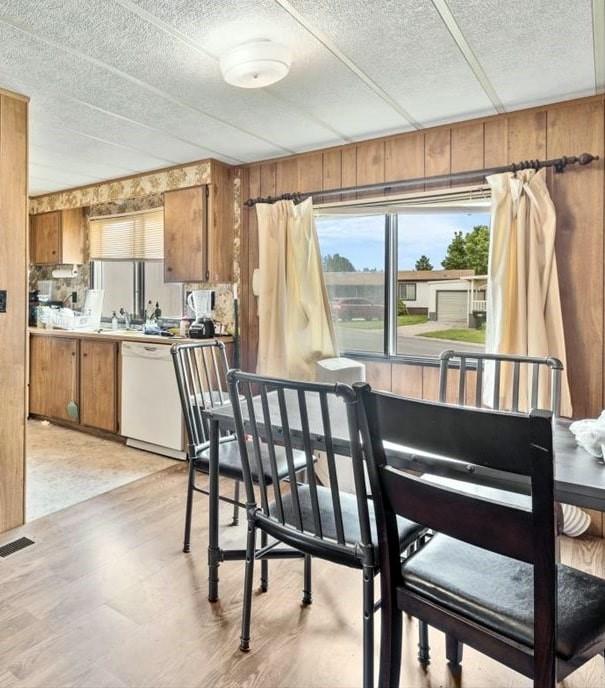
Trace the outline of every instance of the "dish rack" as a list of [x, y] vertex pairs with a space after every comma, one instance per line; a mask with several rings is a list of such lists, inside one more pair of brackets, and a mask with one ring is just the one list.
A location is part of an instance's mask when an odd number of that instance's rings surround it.
[[44, 306], [40, 306], [37, 313], [38, 323], [50, 328], [69, 330], [97, 329], [100, 327], [103, 298], [103, 290], [88, 289], [86, 295], [84, 306], [80, 313], [68, 308], [55, 308]]

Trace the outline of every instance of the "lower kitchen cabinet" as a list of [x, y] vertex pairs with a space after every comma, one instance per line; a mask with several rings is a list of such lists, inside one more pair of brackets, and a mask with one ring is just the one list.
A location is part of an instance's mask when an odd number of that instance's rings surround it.
[[[70, 402], [79, 403], [78, 339], [74, 338], [43, 336], [31, 336], [30, 341], [30, 378], [29, 399], [30, 413], [70, 421], [77, 421], [77, 408]], [[69, 414], [71, 408], [74, 415]]]
[[80, 423], [87, 426], [112, 432], [118, 432], [117, 420], [118, 416], [118, 379], [117, 381], [119, 343], [115, 341], [103, 341], [82, 339], [80, 343]]

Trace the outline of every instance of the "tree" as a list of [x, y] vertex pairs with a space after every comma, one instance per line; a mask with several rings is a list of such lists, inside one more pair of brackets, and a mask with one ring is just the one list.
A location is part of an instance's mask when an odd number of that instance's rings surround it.
[[473, 269], [476, 275], [484, 275], [487, 273], [489, 248], [489, 228], [485, 225], [475, 225], [471, 231], [465, 234], [461, 231], [455, 231], [452, 239], [447, 249], [446, 256], [442, 263], [443, 268], [448, 269]]
[[432, 271], [433, 267], [428, 257], [424, 254], [415, 262], [415, 271]]
[[323, 259], [324, 272], [356, 272], [355, 268], [349, 259], [336, 253], [332, 255], [326, 255]]
[[444, 269], [468, 269], [468, 264], [465, 241], [462, 231], [455, 231], [454, 236], [449, 245], [446, 252], [446, 256], [441, 264]]
[[489, 243], [489, 228], [485, 225], [476, 225], [473, 230], [464, 236], [468, 267], [474, 269], [476, 275], [486, 275], [488, 267]]

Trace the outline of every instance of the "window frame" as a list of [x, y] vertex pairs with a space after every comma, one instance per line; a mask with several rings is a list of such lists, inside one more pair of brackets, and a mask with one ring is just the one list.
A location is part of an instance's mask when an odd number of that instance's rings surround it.
[[[400, 213], [405, 213], [405, 208], [396, 206], [397, 200], [385, 198], [376, 201], [375, 205], [385, 205], [384, 213], [385, 219], [385, 260], [384, 299], [385, 311], [384, 344], [382, 353], [346, 349], [340, 352], [344, 356], [360, 359], [386, 362], [391, 361], [409, 365], [438, 366], [440, 362], [438, 356], [428, 354], [422, 355], [397, 353], [397, 315], [398, 287], [398, 217]], [[476, 191], [480, 192], [486, 187], [474, 187], [467, 190], [472, 194]], [[356, 204], [341, 204], [353, 210]], [[433, 197], [437, 200], [440, 196], [438, 190]], [[427, 205], [427, 213], [431, 207]], [[360, 203], [360, 210], [364, 207]], [[416, 286], [416, 296], [417, 301], [417, 284]], [[321, 207], [316, 209], [321, 212]]]
[[[399, 279], [397, 282], [397, 293], [398, 300], [407, 301], [417, 301], [417, 283], [412, 281], [406, 280], [399, 282]], [[413, 295], [411, 298], [402, 296], [400, 291], [401, 287], [405, 287], [406, 289], [409, 287], [413, 287]]]
[[[133, 265], [132, 297], [136, 312], [131, 313], [133, 323], [140, 324], [144, 323], [145, 319], [146, 289], [145, 291], [145, 263], [150, 261], [136, 259], [124, 261]], [[89, 260], [89, 280], [90, 288], [95, 289], [95, 263], [101, 263], [105, 261], [102, 260]], [[181, 295], [181, 301], [184, 307], [184, 283], [180, 283]], [[162, 316], [162, 320], [173, 321], [177, 321], [179, 317]], [[107, 321], [109, 317], [105, 316], [103, 320]], [[109, 259], [107, 262], [113, 262]], [[153, 261], [156, 262], [164, 262], [162, 261]]]

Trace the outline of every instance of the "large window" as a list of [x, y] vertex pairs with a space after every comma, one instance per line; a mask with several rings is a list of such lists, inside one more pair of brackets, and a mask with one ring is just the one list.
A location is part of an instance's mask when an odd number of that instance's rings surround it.
[[485, 190], [459, 190], [431, 196], [424, 194], [384, 205], [360, 206], [356, 205], [319, 208], [316, 212], [317, 227], [327, 288], [339, 346], [342, 352], [435, 357], [444, 349], [479, 351], [484, 349], [489, 231], [489, 198]]
[[143, 319], [147, 303], [159, 304], [163, 317], [174, 319], [180, 318], [183, 311], [183, 284], [164, 283], [163, 244], [163, 210], [159, 208], [130, 214], [97, 217], [90, 220], [91, 286], [104, 290], [102, 317], [109, 318], [121, 309], [138, 319]]

